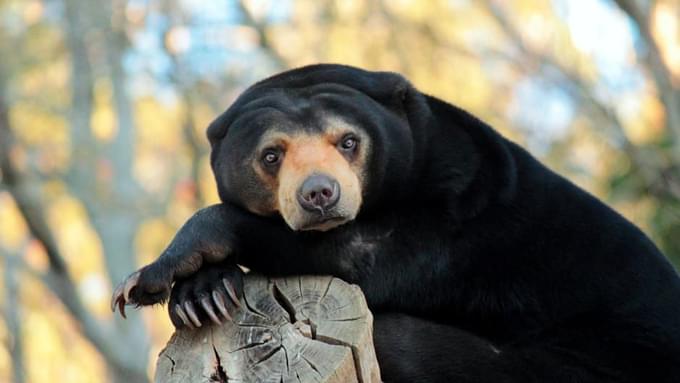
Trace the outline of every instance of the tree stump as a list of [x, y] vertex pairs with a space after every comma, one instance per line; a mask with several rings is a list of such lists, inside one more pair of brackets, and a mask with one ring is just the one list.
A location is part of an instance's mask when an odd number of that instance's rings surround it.
[[358, 287], [332, 277], [307, 276], [276, 279], [255, 275], [246, 275], [244, 283], [244, 303], [231, 321], [219, 326], [205, 326], [197, 330], [177, 330], [158, 358], [155, 382], [310, 382], [345, 383], [349, 382], [380, 383], [380, 375], [372, 340], [372, 317], [362, 293]]

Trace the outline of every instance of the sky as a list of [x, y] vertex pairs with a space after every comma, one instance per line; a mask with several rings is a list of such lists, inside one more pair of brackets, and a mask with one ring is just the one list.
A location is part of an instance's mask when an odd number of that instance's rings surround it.
[[[597, 96], [604, 100], [606, 104], [618, 106], [620, 113], [637, 113], [639, 106], [638, 96], [640, 88], [644, 86], [643, 76], [635, 66], [634, 40], [638, 34], [626, 16], [612, 1], [606, 0], [587, 1], [553, 0], [553, 6], [557, 14], [567, 25], [572, 42], [579, 51], [593, 58], [596, 66], [598, 83], [594, 84]], [[547, 152], [550, 143], [560, 138], [566, 134], [572, 120], [578, 111], [567, 91], [555, 87], [553, 83], [539, 77], [532, 77], [524, 80], [515, 87], [515, 98], [513, 102], [511, 116], [527, 131], [528, 147], [539, 154]]]
[[[265, 65], [267, 59], [258, 47], [257, 35], [253, 29], [243, 25], [238, 7], [233, 0], [210, 1], [179, 0], [188, 21], [180, 26], [152, 6], [158, 2], [146, 0], [130, 0], [128, 13], [150, 8], [143, 30], [136, 34], [132, 42], [132, 48], [126, 60], [126, 67], [132, 76], [131, 87], [134, 94], [140, 96], [152, 94], [168, 103], [176, 102], [176, 94], [168, 79], [178, 71], [163, 46], [166, 32], [172, 27], [173, 47], [179, 52], [178, 59], [190, 75], [206, 79], [224, 77], [225, 71], [242, 80], [244, 86], [270, 74], [273, 68]], [[643, 85], [643, 78], [634, 65], [634, 41], [637, 33], [624, 15], [611, 0], [576, 1], [570, 0], [553, 0], [552, 4], [557, 14], [567, 25], [574, 45], [583, 53], [591, 56], [596, 65], [599, 83], [595, 84], [596, 94], [611, 105], [619, 105], [622, 113], [636, 113], [639, 102], [633, 97]], [[577, 110], [569, 94], [540, 77], [530, 77], [516, 84], [510, 115], [516, 124], [526, 130], [530, 148], [540, 153], [548, 150], [550, 143], [565, 134]], [[293, 0], [256, 0], [254, 9], [267, 9], [266, 19], [270, 22], [285, 22], [292, 12]], [[525, 28], [535, 28], [540, 35], [542, 19], [529, 21]], [[460, 0], [456, 0], [456, 5], [460, 6]]]

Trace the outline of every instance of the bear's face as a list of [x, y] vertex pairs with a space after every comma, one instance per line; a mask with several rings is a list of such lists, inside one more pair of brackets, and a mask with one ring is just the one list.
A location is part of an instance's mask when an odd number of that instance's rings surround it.
[[370, 148], [370, 139], [361, 127], [351, 124], [337, 117], [325, 116], [314, 122], [315, 129], [283, 129], [274, 127], [266, 131], [261, 137], [249, 161], [249, 165], [257, 176], [257, 181], [267, 192], [269, 198], [244, 201], [250, 211], [260, 214], [270, 214], [278, 212], [293, 230], [328, 230], [355, 218], [361, 206], [366, 164]]
[[[219, 178], [232, 194], [238, 195], [238, 201], [252, 213], [266, 215], [280, 214], [293, 230], [327, 230], [354, 219], [360, 209], [371, 140], [367, 133], [359, 126], [347, 122], [337, 117], [323, 114], [304, 123], [279, 112], [263, 110], [248, 123], [261, 128], [244, 127], [241, 133], [237, 127], [229, 133], [225, 139], [226, 149], [221, 160], [227, 167]], [[257, 138], [247, 144], [239, 138], [240, 134], [247, 135], [254, 134]]]
[[326, 231], [353, 220], [363, 208], [387, 202], [400, 192], [400, 185], [410, 172], [413, 161], [414, 139], [408, 116], [401, 104], [406, 97], [404, 90], [413, 89], [400, 76], [383, 72], [369, 72], [341, 67], [318, 66], [317, 71], [304, 71], [309, 77], [271, 78], [255, 85], [242, 94], [231, 107], [211, 124], [207, 132], [212, 146], [211, 161], [221, 200], [239, 204], [254, 214], [265, 216], [280, 215], [291, 229]]

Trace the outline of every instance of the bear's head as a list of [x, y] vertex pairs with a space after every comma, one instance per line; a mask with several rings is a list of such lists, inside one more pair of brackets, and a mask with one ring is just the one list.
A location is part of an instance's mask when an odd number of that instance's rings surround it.
[[408, 109], [427, 109], [423, 97], [400, 75], [387, 72], [371, 72], [339, 65], [315, 65], [286, 72], [264, 80], [247, 89], [230, 107], [209, 126], [208, 135], [212, 147], [211, 162], [221, 199], [235, 203], [256, 214], [266, 216], [279, 214], [293, 230], [328, 230], [354, 219], [362, 209], [392, 200], [407, 189], [405, 181], [415, 165], [414, 152], [419, 140], [413, 133], [412, 125], [421, 121], [409, 121], [410, 116], [417, 116], [423, 113], [411, 113]]
[[487, 125], [460, 109], [418, 91], [400, 75], [390, 72], [373, 72], [342, 65], [321, 64], [294, 69], [263, 80], [249, 88], [221, 115], [208, 127], [208, 137], [212, 146], [211, 163], [221, 199], [241, 206], [253, 213], [264, 216], [280, 215], [291, 229], [326, 231], [353, 220], [359, 213], [378, 208], [383, 210], [431, 204], [457, 222], [475, 215], [495, 201], [508, 201], [515, 189], [515, 168], [505, 140]]

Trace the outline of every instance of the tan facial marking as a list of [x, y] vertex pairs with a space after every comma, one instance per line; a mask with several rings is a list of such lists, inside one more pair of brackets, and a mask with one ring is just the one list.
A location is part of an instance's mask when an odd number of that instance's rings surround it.
[[[314, 133], [298, 132], [293, 135], [274, 130], [266, 133], [261, 139], [251, 165], [270, 197], [268, 201], [249, 201], [247, 208], [256, 214], [269, 215], [279, 212], [290, 227], [295, 230], [327, 230], [353, 219], [357, 214], [362, 202], [362, 188], [366, 174], [365, 168], [370, 148], [370, 141], [364, 132], [338, 118], [326, 118], [324, 122], [324, 129], [322, 133]], [[318, 217], [302, 208], [297, 198], [298, 190], [306, 179], [313, 174], [324, 174], [336, 180], [340, 187], [340, 197], [332, 212], [332, 216], [340, 216], [337, 220], [314, 224]], [[261, 152], [270, 147], [282, 148], [283, 156], [277, 172], [268, 172], [261, 163]], [[353, 158], [349, 159], [338, 150], [338, 144], [351, 131], [359, 140], [359, 145]]]
[[[311, 135], [297, 135], [289, 141], [285, 156], [278, 175], [279, 184], [278, 191], [278, 204], [281, 214], [292, 229], [302, 229], [305, 223], [307, 213], [300, 206], [297, 200], [297, 193], [300, 186], [311, 174], [325, 174], [335, 179], [340, 184], [340, 199], [336, 208], [337, 212], [349, 220], [353, 219], [356, 214], [361, 203], [361, 190], [359, 178], [346, 159], [336, 148], [335, 137], [327, 134], [317, 136]], [[321, 225], [318, 229], [328, 229], [335, 226], [327, 227]]]

